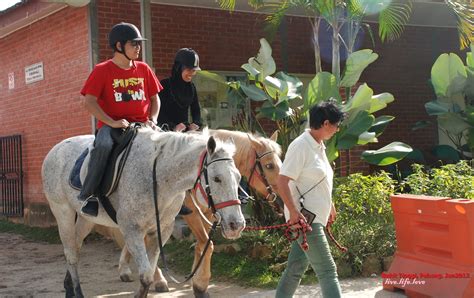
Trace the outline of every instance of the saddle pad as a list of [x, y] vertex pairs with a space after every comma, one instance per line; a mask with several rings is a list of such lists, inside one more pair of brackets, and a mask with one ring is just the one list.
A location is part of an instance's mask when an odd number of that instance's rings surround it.
[[77, 159], [72, 170], [70, 174], [69, 181], [71, 187], [77, 190], [81, 190], [82, 188], [82, 183], [80, 179], [80, 174], [81, 168], [86, 157], [89, 151], [89, 148], [86, 148]]

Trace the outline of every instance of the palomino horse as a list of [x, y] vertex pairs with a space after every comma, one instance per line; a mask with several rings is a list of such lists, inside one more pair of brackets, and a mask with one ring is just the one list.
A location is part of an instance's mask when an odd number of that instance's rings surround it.
[[[56, 218], [67, 264], [67, 272], [65, 280], [66, 296], [83, 297], [77, 267], [80, 248], [85, 237], [95, 224], [119, 228], [137, 265], [141, 284], [136, 297], [146, 297], [149, 288], [153, 281], [159, 253], [157, 242], [157, 226], [154, 209], [156, 204], [159, 211], [161, 232], [163, 243], [170, 237], [175, 218], [183, 202], [186, 190], [191, 189], [197, 180], [207, 181], [216, 207], [223, 202], [226, 207], [217, 211], [222, 220], [221, 224], [224, 237], [231, 239], [238, 238], [246, 224], [237, 199], [239, 175], [232, 158], [235, 148], [233, 144], [216, 141], [213, 137], [198, 134], [166, 133], [159, 133], [147, 128], [140, 128], [136, 136], [116, 191], [110, 195], [110, 201], [117, 212], [117, 225], [101, 207], [96, 218], [77, 216], [79, 230], [75, 224], [75, 217], [82, 204], [76, 199], [79, 193], [69, 185], [68, 178], [76, 159], [93, 141], [93, 136], [80, 136], [67, 139], [56, 145], [48, 154], [43, 163], [42, 174], [44, 191], [53, 213]], [[145, 234], [150, 240], [146, 248], [144, 242]], [[236, 204], [230, 205], [229, 199]], [[81, 179], [86, 175], [81, 172]]]
[[[281, 164], [280, 156], [281, 152], [281, 148], [276, 142], [277, 135], [275, 132], [270, 139], [253, 136], [243, 132], [223, 130], [209, 130], [209, 133], [218, 139], [223, 141], [232, 140], [236, 146], [236, 152], [234, 156], [234, 161], [241, 175], [247, 178], [251, 187], [261, 194], [269, 198], [275, 195], [272, 188], [276, 188], [276, 182], [278, 177]], [[184, 218], [190, 228], [196, 239], [195, 254], [193, 268], [197, 265], [208, 239], [208, 234], [211, 227], [208, 220], [211, 219], [212, 213], [208, 206], [197, 203], [198, 207], [193, 201], [191, 196], [188, 192], [185, 199], [185, 205], [194, 212], [189, 215], [184, 216]], [[211, 274], [210, 267], [213, 248], [212, 242], [207, 251], [199, 268], [192, 279], [194, 293], [198, 297], [207, 296], [207, 290]], [[125, 245], [122, 251], [119, 266], [120, 278], [124, 281], [132, 281], [130, 267], [129, 267], [130, 255]], [[168, 291], [167, 281], [163, 276], [160, 269], [158, 269], [155, 278], [156, 291], [160, 292], [164, 292]], [[118, 233], [114, 233], [114, 238], [119, 238]], [[197, 197], [202, 197], [198, 191]], [[117, 239], [119, 243], [124, 241]]]

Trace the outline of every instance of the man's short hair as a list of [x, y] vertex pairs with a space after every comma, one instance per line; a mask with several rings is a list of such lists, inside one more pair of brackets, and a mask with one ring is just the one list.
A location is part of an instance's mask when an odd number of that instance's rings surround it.
[[309, 110], [309, 118], [310, 128], [317, 129], [321, 128], [324, 122], [324, 121], [328, 120], [332, 124], [337, 124], [341, 122], [344, 118], [344, 114], [336, 104], [334, 100], [325, 101], [314, 106]]

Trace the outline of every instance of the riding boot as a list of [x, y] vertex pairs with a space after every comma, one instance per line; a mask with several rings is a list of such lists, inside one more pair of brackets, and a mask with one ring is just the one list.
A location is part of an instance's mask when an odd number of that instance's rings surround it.
[[[83, 200], [83, 203], [81, 207], [81, 214], [95, 217], [98, 215], [99, 202], [97, 197], [93, 195], [90, 196], [84, 200]], [[79, 197], [79, 200], [82, 200]]]
[[191, 214], [193, 211], [189, 208], [187, 207], [183, 204], [181, 207], [181, 208], [178, 214], [181, 215], [185, 215], [183, 216]]

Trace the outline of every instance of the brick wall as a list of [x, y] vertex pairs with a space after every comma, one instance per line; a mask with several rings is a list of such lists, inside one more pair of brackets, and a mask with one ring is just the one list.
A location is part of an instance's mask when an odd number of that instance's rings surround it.
[[[40, 180], [41, 163], [48, 150], [57, 142], [67, 137], [90, 132], [90, 116], [77, 104], [78, 93], [89, 73], [89, 40], [87, 24], [87, 7], [81, 8], [66, 8], [4, 38], [0, 41], [0, 90], [3, 94], [0, 112], [0, 135], [22, 134], [24, 143], [25, 198], [26, 204], [45, 201]], [[437, 142], [437, 131], [433, 127], [411, 133], [411, 128], [416, 121], [428, 119], [423, 104], [434, 97], [428, 82], [431, 66], [440, 52], [458, 52], [457, 31], [453, 29], [418, 27], [407, 27], [401, 39], [387, 44], [376, 41], [375, 51], [380, 55], [379, 59], [368, 68], [362, 78], [376, 93], [391, 92], [397, 100], [381, 113], [397, 116], [373, 149], [395, 140], [399, 140], [426, 151]], [[241, 71], [240, 66], [259, 49], [259, 38], [263, 37], [263, 15], [237, 12], [231, 13], [220, 10], [151, 4], [154, 66], [159, 77], [163, 78], [168, 75], [176, 52], [180, 47], [193, 47], [200, 55], [202, 69], [228, 71]], [[308, 74], [314, 73], [314, 59], [311, 28], [305, 18], [289, 17], [287, 21], [288, 42], [284, 45], [277, 34], [272, 44], [278, 71], [283, 69], [282, 46], [287, 46], [288, 72]], [[100, 61], [113, 57], [108, 45], [107, 34], [114, 23], [125, 21], [140, 25], [140, 3], [122, 0], [99, 0], [98, 7]], [[26, 86], [24, 80], [24, 67], [40, 61], [44, 63], [44, 80]], [[15, 90], [8, 90], [8, 75], [11, 71], [15, 73]], [[365, 46], [372, 48], [370, 39], [366, 37]], [[322, 67], [329, 72], [331, 66], [326, 62]], [[265, 122], [265, 128], [271, 131], [273, 126]], [[358, 157], [351, 154], [350, 161], [358, 161]]]
[[[74, 135], [90, 133], [90, 117], [78, 103], [78, 97], [79, 91], [89, 71], [89, 58], [87, 18], [87, 8], [79, 9], [66, 8], [58, 12], [13, 33], [0, 41], [0, 56], [2, 68], [0, 70], [0, 91], [2, 95], [0, 113], [0, 136], [16, 134], [21, 134], [23, 139], [24, 198], [26, 207], [35, 202], [45, 202], [42, 187], [40, 171], [43, 159], [52, 146], [61, 140]], [[24, 67], [39, 62], [43, 62], [44, 74], [44, 80], [26, 85], [25, 80]], [[15, 89], [9, 90], [8, 86], [8, 75], [11, 71], [15, 75]]]

